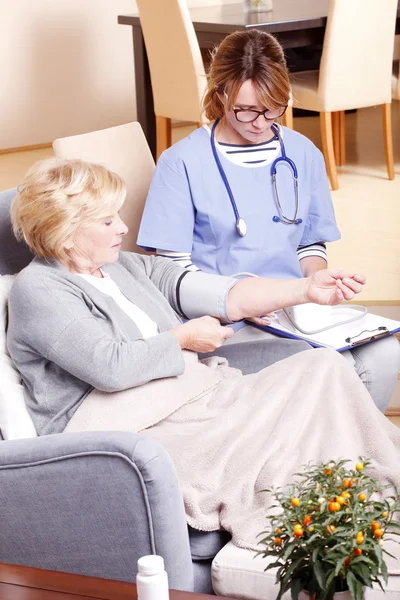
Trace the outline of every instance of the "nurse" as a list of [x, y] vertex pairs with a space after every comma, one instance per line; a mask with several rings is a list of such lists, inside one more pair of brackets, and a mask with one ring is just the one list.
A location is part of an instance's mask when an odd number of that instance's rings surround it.
[[[138, 235], [138, 245], [174, 260], [186, 268], [227, 275], [245, 272], [272, 278], [293, 278], [311, 275], [327, 265], [326, 243], [341, 239], [336, 223], [323, 156], [311, 141], [300, 134], [276, 123], [284, 114], [290, 98], [290, 83], [283, 50], [273, 36], [255, 29], [234, 33], [225, 38], [213, 55], [203, 105], [205, 115], [210, 124], [200, 128], [161, 154], [151, 185]], [[393, 392], [400, 364], [400, 349], [396, 338], [390, 337], [346, 353], [381, 410], [385, 410]], [[233, 336], [235, 342], [269, 338], [272, 344], [282, 344], [288, 355], [307, 348], [307, 344], [278, 340], [270, 334], [246, 327]], [[224, 352], [228, 359], [234, 350], [226, 346]]]

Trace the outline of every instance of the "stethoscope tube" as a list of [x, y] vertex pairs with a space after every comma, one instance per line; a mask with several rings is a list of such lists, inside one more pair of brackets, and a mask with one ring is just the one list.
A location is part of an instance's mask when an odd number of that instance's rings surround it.
[[[274, 160], [271, 166], [271, 174], [279, 216], [274, 216], [272, 220], [277, 223], [290, 224], [298, 225], [302, 223], [302, 219], [297, 217], [299, 204], [298, 195], [298, 172], [295, 164], [286, 154], [284, 144], [280, 134], [278, 128], [272, 125], [271, 129], [278, 138], [282, 156]], [[293, 174], [295, 194], [295, 211], [294, 218], [290, 219], [284, 215], [280, 200], [276, 181], [277, 171], [277, 167], [280, 162], [284, 162], [289, 165], [292, 170]], [[210, 139], [213, 156], [229, 197], [236, 221], [235, 226], [240, 237], [244, 237], [247, 232], [247, 226], [244, 220], [240, 215], [229, 183], [221, 163], [215, 143], [215, 131], [220, 119], [217, 119], [212, 126]]]

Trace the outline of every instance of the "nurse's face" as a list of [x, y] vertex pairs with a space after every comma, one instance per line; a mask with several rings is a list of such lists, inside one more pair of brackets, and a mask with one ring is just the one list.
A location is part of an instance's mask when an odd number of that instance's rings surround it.
[[[239, 122], [237, 119], [233, 110], [226, 110], [225, 114], [226, 122], [225, 130], [229, 139], [218, 141], [223, 141], [240, 144], [257, 144], [267, 141], [272, 138], [274, 134], [271, 129], [274, 120], [266, 120], [263, 115], [259, 115], [255, 121], [251, 122]], [[249, 79], [243, 83], [238, 93], [235, 103], [234, 108], [246, 109], [250, 109], [261, 111], [267, 108], [261, 104], [253, 84], [252, 80]], [[225, 98], [221, 98], [224, 103], [227, 109], [227, 103]], [[277, 110], [277, 117], [281, 111]]]

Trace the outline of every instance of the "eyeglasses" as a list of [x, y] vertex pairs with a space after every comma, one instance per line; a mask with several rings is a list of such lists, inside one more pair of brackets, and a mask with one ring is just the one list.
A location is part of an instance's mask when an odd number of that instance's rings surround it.
[[260, 115], [264, 116], [265, 120], [269, 121], [278, 119], [286, 112], [287, 106], [273, 110], [267, 109], [262, 111], [246, 109], [237, 108], [233, 107], [233, 111], [238, 122], [243, 122], [249, 123], [255, 121]]

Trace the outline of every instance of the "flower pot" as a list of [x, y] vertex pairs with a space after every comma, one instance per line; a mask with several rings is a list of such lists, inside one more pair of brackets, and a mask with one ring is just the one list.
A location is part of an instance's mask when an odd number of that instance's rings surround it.
[[[336, 592], [334, 596], [334, 600], [352, 600], [352, 597], [350, 591], [344, 591], [342, 592]], [[312, 600], [310, 597], [309, 593], [305, 591], [301, 591], [299, 595], [299, 600]]]

